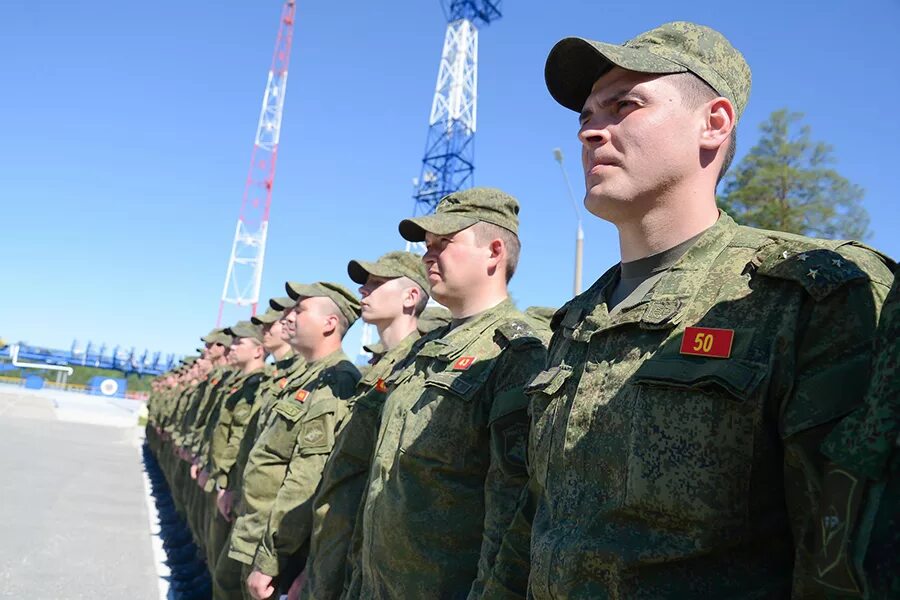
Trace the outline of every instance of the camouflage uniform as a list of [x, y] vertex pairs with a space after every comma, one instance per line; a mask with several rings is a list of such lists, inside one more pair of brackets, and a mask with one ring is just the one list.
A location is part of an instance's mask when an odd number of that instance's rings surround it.
[[405, 361], [385, 381], [388, 393], [370, 475], [363, 517], [360, 582], [362, 597], [432, 598], [465, 595], [487, 574], [526, 478], [524, 466], [524, 446], [527, 435], [526, 400], [521, 388], [541, 367], [545, 358], [544, 341], [508, 300], [454, 328], [444, 327], [419, 340]]
[[[347, 577], [350, 546], [374, 450], [386, 388], [384, 383], [400, 360], [408, 354], [413, 344], [420, 336], [416, 330], [389, 351], [380, 341], [372, 362], [358, 383], [354, 397], [350, 402], [352, 413], [339, 433], [335, 447], [326, 465], [320, 489], [315, 498], [310, 553], [306, 568], [307, 580], [300, 597], [307, 599], [336, 599], [340, 597]], [[353, 260], [348, 265], [348, 274], [355, 283], [365, 285], [370, 275], [387, 279], [406, 277], [418, 285], [424, 293], [429, 287], [426, 271], [420, 256], [407, 252], [392, 252], [380, 257], [375, 263]], [[427, 315], [430, 323], [435, 311]]]
[[900, 598], [900, 462], [900, 312], [900, 276], [896, 278], [882, 310], [874, 350], [872, 377], [865, 404], [833, 430], [823, 445], [823, 453], [835, 462], [826, 469], [821, 530], [823, 537], [817, 562], [817, 577], [830, 591], [869, 598]]
[[529, 494], [517, 517], [518, 531], [510, 530], [489, 589], [493, 596], [524, 595], [521, 576], [527, 525], [531, 520], [529, 598], [790, 597], [815, 595], [810, 564], [823, 462], [817, 448], [834, 423], [858, 405], [869, 366], [869, 346], [891, 274], [882, 257], [856, 243], [824, 241], [736, 226], [729, 216], [724, 214], [655, 285], [642, 301], [611, 315], [605, 301], [618, 278], [618, 265], [556, 313], [547, 369], [530, 383], [532, 426]]
[[[722, 212], [717, 221], [700, 235], [675, 263], [649, 280], [648, 290], [611, 308], [608, 303], [620, 280], [621, 266], [614, 267], [554, 315], [548, 367], [528, 385], [532, 414], [528, 492], [507, 535], [488, 587], [488, 597], [525, 596], [524, 572], [528, 572], [527, 595], [534, 598], [740, 598], [808, 597], [822, 594], [811, 575], [823, 461], [818, 449], [825, 434], [860, 403], [858, 389], [868, 378], [870, 342], [890, 278], [889, 260], [855, 242], [834, 242], [738, 226]], [[598, 81], [614, 67], [647, 74], [691, 73], [731, 103], [737, 120], [749, 99], [750, 71], [742, 56], [720, 33], [706, 27], [681, 22], [662, 25], [619, 46], [577, 38], [562, 39], [550, 52], [544, 72], [550, 93], [561, 105], [580, 112]]]
[[[270, 576], [287, 575], [286, 579], [300, 572], [307, 556], [312, 528], [312, 505], [326, 461], [334, 447], [337, 433], [350, 412], [347, 402], [353, 395], [361, 374], [342, 351], [337, 351], [315, 363], [322, 363], [318, 374], [291, 400], [278, 402], [273, 409], [273, 429], [281, 439], [289, 439], [291, 443], [282, 455], [288, 459], [287, 471], [271, 507], [267, 525], [253, 561], [253, 569]], [[326, 297], [332, 300], [349, 325], [353, 324], [360, 314], [360, 301], [342, 286], [328, 282], [305, 284], [290, 282], [286, 286], [290, 296], [301, 302], [303, 298]]]

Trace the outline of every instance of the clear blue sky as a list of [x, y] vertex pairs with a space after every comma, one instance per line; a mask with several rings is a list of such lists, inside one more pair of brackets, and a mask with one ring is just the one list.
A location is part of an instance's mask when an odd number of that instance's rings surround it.
[[[279, 0], [211, 1], [5, 0], [0, 8], [0, 103], [3, 282], [0, 288], [0, 337], [66, 348], [73, 339], [189, 354], [214, 323], [281, 6]], [[520, 305], [560, 305], [570, 297], [574, 217], [552, 149], [561, 146], [576, 193], [582, 190], [575, 115], [552, 102], [543, 84], [543, 64], [549, 49], [561, 36], [578, 35], [619, 42], [668, 20], [692, 20], [720, 29], [744, 53], [753, 71], [753, 91], [741, 125], [739, 158], [756, 140], [758, 124], [781, 106], [804, 113], [815, 137], [833, 144], [840, 172], [864, 187], [874, 235], [868, 242], [900, 258], [897, 147], [900, 125], [895, 106], [900, 90], [896, 36], [900, 5], [894, 0], [863, 2], [630, 2], [505, 0], [503, 18], [481, 31], [476, 184], [498, 186], [518, 196], [521, 205], [523, 256], [511, 291]], [[438, 0], [400, 0], [391, 3], [300, 0], [263, 283], [264, 297], [283, 294], [283, 281], [328, 279], [347, 284], [346, 263], [351, 258], [370, 259], [403, 245], [396, 224], [411, 212], [411, 179], [418, 174], [445, 25]], [[618, 260], [615, 230], [585, 214], [585, 283], [589, 283]], [[349, 353], [357, 352], [359, 327], [346, 339]]]

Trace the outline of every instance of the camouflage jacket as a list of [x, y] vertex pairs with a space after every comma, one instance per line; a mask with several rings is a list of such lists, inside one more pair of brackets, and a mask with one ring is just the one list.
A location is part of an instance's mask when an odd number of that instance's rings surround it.
[[[606, 273], [591, 288], [565, 305], [554, 318], [548, 366], [527, 388], [533, 402], [529, 492], [496, 566], [487, 596], [525, 595], [521, 558], [530, 556], [529, 598], [809, 597], [820, 594], [812, 580], [811, 566], [823, 462], [817, 448], [834, 423], [860, 404], [869, 369], [871, 340], [891, 276], [886, 259], [856, 243], [827, 241], [739, 227], [725, 213], [656, 283], [641, 302], [610, 315], [605, 301], [618, 279], [618, 265]], [[530, 520], [530, 550], [521, 548]]]
[[229, 479], [240, 475], [233, 472], [241, 443], [249, 425], [259, 409], [257, 398], [261, 385], [265, 380], [264, 371], [260, 369], [251, 373], [238, 375], [232, 383], [220, 410], [219, 419], [210, 444], [210, 465], [209, 469], [210, 479], [220, 489], [229, 489]]
[[335, 446], [325, 467], [320, 488], [315, 498], [310, 553], [306, 568], [306, 582], [300, 598], [322, 600], [328, 598], [337, 600], [341, 595], [348, 572], [348, 555], [378, 433], [381, 413], [387, 389], [384, 382], [398, 364], [410, 351], [414, 343], [421, 335], [414, 331], [389, 351], [377, 354], [378, 360], [368, 368], [357, 385], [355, 396], [350, 401], [351, 413], [338, 434]]
[[900, 275], [895, 280], [883, 307], [874, 344], [872, 376], [864, 404], [832, 431], [823, 446], [823, 451], [833, 462], [826, 470], [819, 554], [817, 562], [817, 579], [829, 590], [838, 593], [871, 598], [900, 597], [900, 464], [900, 334]]
[[522, 387], [541, 369], [546, 358], [545, 335], [536, 330], [508, 299], [454, 328], [446, 325], [421, 338], [399, 368], [385, 380], [388, 392], [367, 486], [360, 555], [359, 588], [363, 598], [437, 598], [477, 596], [494, 560], [502, 534], [510, 523], [517, 499], [527, 479], [524, 460], [528, 428], [527, 400]]
[[275, 423], [271, 428], [286, 432], [292, 441], [289, 447], [283, 447], [289, 460], [286, 474], [273, 502], [265, 532], [254, 558], [253, 567], [268, 575], [277, 576], [291, 557], [303, 548], [307, 551], [312, 529], [312, 504], [327, 460], [334, 447], [337, 433], [349, 414], [348, 401], [353, 395], [360, 377], [359, 371], [342, 351], [338, 351], [317, 362], [323, 364], [317, 376], [309, 381], [291, 400], [281, 400], [273, 408]]
[[281, 371], [280, 376], [272, 379], [267, 391], [269, 396], [261, 403], [267, 405], [258, 418], [256, 439], [248, 454], [240, 484], [240, 499], [236, 507], [237, 517], [232, 528], [228, 556], [244, 564], [251, 564], [257, 548], [265, 530], [272, 504], [286, 472], [288, 462], [280, 448], [290, 442], [289, 437], [281, 435], [271, 428], [277, 419], [272, 408], [282, 399], [290, 402], [296, 393], [320, 372], [312, 369], [310, 364], [298, 356], [295, 361]]

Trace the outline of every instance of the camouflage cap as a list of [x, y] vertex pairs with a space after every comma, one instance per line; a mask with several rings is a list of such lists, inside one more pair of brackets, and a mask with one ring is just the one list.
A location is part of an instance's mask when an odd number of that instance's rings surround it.
[[198, 357], [194, 356], [193, 356], [182, 357], [181, 362], [183, 366], [187, 366], [191, 365], [195, 362], [197, 361]]
[[213, 329], [208, 335], [201, 338], [201, 341], [208, 345], [213, 344], [221, 344], [228, 347], [232, 341], [232, 337], [227, 333], [225, 329]]
[[423, 335], [440, 327], [447, 325], [452, 320], [452, 316], [449, 310], [440, 306], [429, 306], [419, 315], [418, 320], [417, 329]]
[[286, 282], [286, 289], [291, 298], [295, 301], [302, 297], [326, 297], [332, 300], [337, 306], [341, 313], [351, 326], [359, 318], [361, 309], [360, 302], [352, 293], [343, 286], [330, 282], [318, 282], [311, 284], [307, 284], [296, 282]]
[[275, 322], [281, 319], [283, 315], [283, 309], [279, 310], [274, 308], [269, 308], [265, 313], [252, 316], [250, 320], [254, 325], [267, 325]]
[[263, 340], [262, 328], [254, 324], [250, 321], [241, 321], [224, 330], [225, 332], [233, 337], [235, 341], [240, 338], [251, 338], [262, 344]]
[[396, 251], [384, 255], [374, 262], [370, 262], [355, 260], [350, 261], [347, 268], [350, 279], [359, 284], [364, 285], [369, 275], [386, 278], [408, 277], [427, 292], [430, 288], [427, 277], [427, 273], [421, 256], [410, 252]]
[[573, 37], [562, 39], [551, 50], [545, 65], [545, 80], [552, 97], [562, 105], [580, 113], [595, 81], [615, 66], [631, 71], [654, 74], [666, 74], [691, 72], [712, 87], [717, 93], [731, 101], [739, 119], [748, 101], [751, 85], [751, 71], [742, 54], [720, 33], [708, 27], [688, 22], [670, 22], [641, 34], [619, 45]]
[[417, 242], [424, 241], [426, 232], [438, 235], [447, 235], [463, 230], [479, 222], [491, 223], [517, 234], [519, 205], [515, 198], [496, 188], [478, 187], [452, 193], [442, 198], [437, 207], [434, 214], [406, 219], [399, 224], [399, 230], [402, 237], [408, 241]]
[[287, 296], [283, 297], [278, 297], [270, 299], [269, 302], [271, 308], [278, 311], [283, 311], [290, 308], [294, 307], [296, 304], [296, 300], [290, 297]]

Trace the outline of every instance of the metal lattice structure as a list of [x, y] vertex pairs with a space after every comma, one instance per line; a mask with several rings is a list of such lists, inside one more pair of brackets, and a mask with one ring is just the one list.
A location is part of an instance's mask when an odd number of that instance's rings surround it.
[[[449, 193], [473, 186], [474, 164], [474, 137], [477, 119], [477, 88], [478, 24], [489, 24], [500, 17], [501, 0], [444, 0], [442, 4], [448, 22], [429, 120], [429, 127], [420, 175], [414, 181], [414, 215], [433, 213], [441, 198]], [[377, 335], [374, 326], [366, 324], [363, 329], [357, 362], [366, 362], [370, 356], [364, 348], [376, 340]], [[424, 253], [424, 244], [407, 242], [406, 251]], [[428, 304], [435, 304], [432, 298]]]
[[445, 195], [473, 185], [474, 165], [474, 135], [476, 131], [477, 109], [478, 24], [486, 25], [501, 17], [499, 0], [444, 0], [443, 7], [448, 21], [430, 116], [425, 152], [419, 177], [414, 182], [414, 214], [428, 214], [434, 211], [440, 199]]
[[258, 303], [265, 255], [269, 216], [286, 91], [295, 16], [295, 0], [288, 0], [284, 3], [273, 57], [265, 89], [240, 212], [235, 231], [217, 318], [217, 326], [221, 324], [225, 303], [251, 307], [251, 314], [255, 314]]

